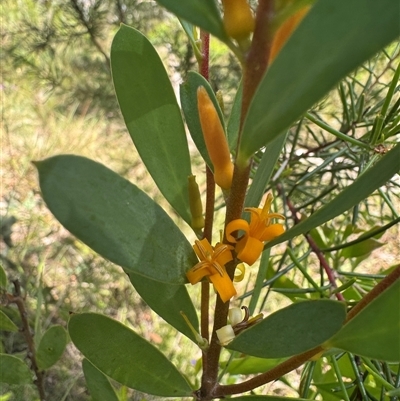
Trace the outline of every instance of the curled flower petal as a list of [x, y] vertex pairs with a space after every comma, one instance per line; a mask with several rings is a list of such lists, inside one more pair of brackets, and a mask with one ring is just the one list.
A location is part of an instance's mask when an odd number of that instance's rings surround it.
[[238, 282], [242, 281], [245, 275], [245, 266], [243, 263], [239, 263], [236, 267], [236, 269], [234, 275], [234, 282]]
[[225, 270], [224, 268], [224, 274], [222, 275], [218, 274], [210, 275], [209, 278], [219, 295], [221, 299], [224, 303], [231, 299], [232, 297], [236, 295], [236, 291], [232, 282], [232, 281]]
[[[263, 251], [264, 241], [270, 241], [283, 233], [284, 229], [283, 225], [278, 223], [271, 224], [272, 219], [284, 219], [284, 215], [277, 213], [271, 213], [270, 210], [273, 199], [272, 195], [268, 194], [263, 208], [245, 208], [245, 210], [251, 213], [250, 223], [243, 219], [237, 219], [230, 222], [226, 228], [226, 237], [229, 242], [236, 243], [235, 250], [239, 259], [244, 262], [250, 265], [254, 264]], [[235, 232], [241, 232], [244, 234], [237, 239], [234, 235]]]
[[203, 279], [205, 277], [210, 275], [211, 274], [210, 270], [207, 265], [207, 264], [201, 262], [197, 264], [185, 274], [187, 277], [189, 282], [193, 285], [197, 283]]
[[238, 258], [249, 265], [254, 264], [261, 254], [263, 250], [264, 243], [258, 239], [254, 237], [249, 236], [245, 236], [238, 242], [235, 249], [237, 253]]
[[238, 219], [231, 221], [226, 227], [226, 237], [228, 241], [232, 243], [236, 243], [237, 239], [233, 236], [233, 233], [237, 231], [244, 231], [246, 236], [247, 235], [250, 229], [249, 223], [246, 220], [242, 219]]
[[233, 259], [230, 249], [227, 244], [217, 244], [214, 249], [206, 238], [199, 241], [195, 241], [194, 250], [200, 260], [195, 266], [186, 273], [188, 279], [191, 284], [195, 284], [202, 280], [206, 276], [213, 284], [223, 302], [227, 302], [232, 296], [236, 295], [236, 291], [230, 278], [225, 269], [225, 264]]
[[261, 241], [270, 241], [275, 238], [284, 233], [285, 230], [282, 224], [276, 223], [277, 224], [272, 224], [264, 229], [260, 238]]

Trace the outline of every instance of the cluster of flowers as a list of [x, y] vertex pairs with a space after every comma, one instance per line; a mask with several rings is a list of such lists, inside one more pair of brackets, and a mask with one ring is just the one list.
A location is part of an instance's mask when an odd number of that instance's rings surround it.
[[[283, 215], [275, 213], [270, 213], [270, 208], [273, 197], [269, 193], [263, 208], [246, 208], [245, 211], [249, 211], [251, 215], [250, 223], [243, 219], [237, 219], [230, 222], [226, 228], [226, 238], [231, 244], [224, 244], [220, 242], [213, 247], [207, 239], [197, 240], [193, 247], [200, 261], [186, 273], [188, 279], [191, 284], [196, 284], [206, 277], [211, 281], [223, 302], [230, 300], [236, 293], [233, 283], [226, 270], [226, 264], [233, 260], [232, 250], [234, 250], [239, 260], [250, 265], [254, 264], [261, 254], [264, 246], [264, 241], [270, 241], [283, 233], [284, 229], [283, 225], [278, 223], [272, 223], [272, 219], [276, 218], [280, 219], [284, 219]], [[244, 233], [237, 239], [233, 234], [238, 231]]]
[[[270, 212], [271, 204], [273, 199], [272, 195], [268, 194], [263, 208], [248, 208], [244, 210], [251, 213], [250, 223], [243, 219], [237, 219], [230, 222], [226, 227], [225, 237], [230, 244], [223, 244], [222, 240], [213, 247], [206, 238], [195, 241], [193, 248], [200, 261], [186, 273], [190, 284], [196, 284], [206, 277], [211, 281], [224, 303], [230, 300], [236, 293], [233, 283], [226, 270], [226, 264], [234, 259], [232, 252], [234, 250], [239, 260], [250, 265], [254, 264], [262, 252], [265, 241], [269, 241], [284, 233], [284, 225], [277, 223], [272, 223], [272, 219], [284, 219], [283, 215]], [[206, 145], [213, 166], [215, 183], [226, 191], [230, 189], [233, 175], [233, 166], [228, 145], [222, 125], [217, 112], [205, 88], [199, 87], [197, 94], [199, 116]], [[199, 189], [193, 175], [189, 179], [189, 194], [192, 217], [192, 227], [196, 230], [201, 229], [204, 225]]]

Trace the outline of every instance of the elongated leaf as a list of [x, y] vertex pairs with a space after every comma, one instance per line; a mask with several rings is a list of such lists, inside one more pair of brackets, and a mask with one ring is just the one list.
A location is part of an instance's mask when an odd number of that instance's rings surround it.
[[102, 256], [130, 271], [158, 281], [175, 284], [185, 283], [185, 271], [197, 263], [197, 259], [188, 241], [161, 207], [133, 184], [104, 166], [87, 158], [69, 155], [54, 157], [35, 163], [38, 169], [42, 194], [49, 208], [59, 221], [73, 234]]
[[189, 131], [196, 146], [208, 166], [213, 170], [213, 166], [208, 154], [203, 135], [198, 112], [197, 99], [197, 90], [199, 86], [203, 86], [207, 91], [219, 115], [223, 128], [224, 126], [224, 120], [223, 115], [211, 86], [205, 78], [199, 74], [193, 71], [190, 71], [185, 82], [180, 85], [180, 96], [182, 108]]
[[286, 140], [287, 134], [281, 134], [270, 143], [265, 150], [258, 167], [252, 183], [246, 196], [245, 203], [245, 207], [258, 207], [268, 184], [278, 159]]
[[172, 396], [177, 397], [190, 396], [192, 391], [189, 385], [173, 364], [157, 349], [129, 328], [114, 320], [100, 314], [84, 313], [82, 314], [75, 314], [71, 316], [68, 327], [69, 333], [74, 344], [91, 363], [107, 376], [128, 387], [150, 394], [167, 397]]
[[275, 359], [271, 359], [261, 358], [250, 356], [246, 356], [239, 358], [233, 359], [229, 364], [226, 369], [227, 372], [233, 375], [244, 374], [244, 375], [262, 373], [267, 371], [274, 367], [285, 360], [284, 358]]
[[14, 323], [4, 312], [0, 310], [0, 331], [2, 330], [6, 331], [17, 332], [18, 330], [18, 328]]
[[400, 362], [400, 312], [399, 308], [400, 302], [400, 279], [399, 279], [346, 324], [333, 338], [328, 341], [327, 345], [345, 350], [352, 353], [370, 358], [396, 362]]
[[370, 254], [373, 250], [385, 245], [385, 243], [377, 241], [376, 239], [372, 238], [368, 238], [368, 239], [353, 245], [346, 248], [341, 252], [341, 256], [345, 257], [346, 258], [355, 257], [359, 257], [364, 256]]
[[265, 75], [252, 101], [244, 124], [240, 152], [242, 159], [246, 159], [263, 146], [271, 141], [298, 119], [315, 103], [325, 95], [339, 80], [398, 36], [400, 32], [398, 17], [399, 13], [399, 5], [397, 1], [389, 0], [354, 0], [350, 1], [318, 0], [290, 38]]
[[91, 363], [87, 359], [83, 359], [82, 366], [87, 386], [93, 401], [117, 401], [119, 400], [114, 389], [111, 384], [108, 378], [99, 370]]
[[0, 382], [10, 384], [15, 384], [19, 385], [26, 384], [32, 384], [33, 382], [32, 375], [30, 370], [26, 364], [20, 359], [14, 356], [6, 354], [0, 354]]
[[268, 248], [282, 242], [290, 239], [300, 234], [305, 233], [318, 226], [347, 211], [367, 197], [373, 192], [388, 181], [393, 175], [397, 173], [399, 169], [400, 151], [400, 144], [398, 144], [371, 168], [354, 181], [351, 185], [347, 187], [330, 202], [322, 207], [305, 220], [293, 227], [276, 239], [266, 244]]
[[229, 146], [230, 150], [236, 152], [238, 136], [239, 135], [240, 123], [241, 109], [243, 86], [243, 82], [241, 81], [237, 90], [229, 118], [227, 124], [227, 134]]
[[114, 86], [123, 117], [132, 139], [143, 161], [158, 187], [168, 201], [186, 222], [190, 223], [190, 215], [188, 197], [187, 177], [191, 174], [191, 167], [186, 135], [179, 107], [172, 87], [162, 62], [154, 48], [144, 35], [135, 29], [122, 25], [120, 29], [114, 38], [111, 50], [111, 63]]
[[187, 325], [180, 312], [185, 313], [192, 325], [197, 329], [199, 325], [196, 311], [184, 285], [172, 285], [152, 280], [138, 274], [133, 274], [131, 271], [128, 275], [132, 284], [142, 298], [148, 305], [153, 310], [166, 321], [178, 330], [194, 341], [196, 341], [194, 335]]
[[157, 0], [157, 2], [166, 8], [177, 16], [186, 20], [210, 33], [225, 42], [229, 40], [224, 30], [220, 14], [216, 4], [215, 0], [187, 0], [183, 1], [169, 0]]
[[341, 327], [345, 318], [345, 304], [336, 301], [326, 300], [317, 300], [315, 301], [306, 301], [294, 304], [280, 310], [272, 314], [254, 326], [246, 330], [240, 334], [229, 344], [228, 348], [250, 355], [265, 358], [283, 358], [301, 353], [320, 345], [334, 335]]
[[45, 370], [49, 368], [57, 362], [61, 357], [64, 351], [67, 344], [67, 335], [66, 331], [62, 326], [58, 325], [52, 326], [46, 331], [41, 339], [38, 347], [36, 356], [38, 365], [41, 370]]

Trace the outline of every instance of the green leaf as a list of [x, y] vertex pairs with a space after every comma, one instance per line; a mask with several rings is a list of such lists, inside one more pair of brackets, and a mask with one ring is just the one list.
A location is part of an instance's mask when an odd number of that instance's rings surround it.
[[218, 113], [223, 127], [224, 127], [224, 120], [223, 115], [211, 86], [205, 78], [199, 74], [193, 71], [189, 71], [186, 81], [180, 85], [180, 96], [182, 108], [189, 131], [194, 142], [201, 155], [209, 167], [213, 170], [213, 166], [209, 157], [205, 143], [198, 112], [197, 99], [197, 90], [199, 86], [204, 86]]
[[91, 363], [87, 359], [83, 359], [82, 366], [87, 386], [93, 401], [117, 401], [119, 400], [114, 389], [111, 384], [108, 378], [99, 370]]
[[399, 309], [400, 279], [399, 279], [376, 298], [358, 314], [352, 319], [331, 339], [327, 342], [327, 346], [339, 348], [352, 353], [374, 359], [398, 362], [400, 361], [400, 314]]
[[265, 358], [283, 358], [301, 353], [320, 345], [334, 335], [341, 327], [345, 318], [345, 304], [336, 301], [326, 300], [316, 300], [314, 301], [306, 301], [293, 304], [272, 314], [254, 326], [246, 330], [240, 334], [229, 344], [228, 348], [237, 351], [250, 355]]
[[150, 394], [166, 397], [172, 396], [176, 397], [191, 396], [192, 390], [184, 378], [172, 363], [157, 349], [129, 328], [118, 322], [103, 315], [90, 313], [73, 314], [70, 319], [68, 327], [69, 333], [74, 344], [91, 363], [107, 376], [128, 387]]
[[399, 7], [397, 0], [354, 0], [350, 2], [333, 0], [320, 0], [314, 5], [273, 62], [260, 84], [252, 101], [244, 124], [240, 149], [240, 158], [244, 160], [285, 131], [311, 107], [327, 93], [339, 80], [396, 38], [400, 32], [398, 17]]
[[122, 24], [114, 39], [111, 48], [111, 63], [114, 86], [123, 117], [132, 139], [143, 161], [158, 187], [168, 201], [186, 222], [190, 223], [191, 219], [189, 208], [187, 178], [191, 173], [191, 166], [185, 130], [178, 104], [171, 84], [162, 62], [154, 48], [145, 36], [138, 31]]
[[368, 239], [345, 248], [342, 250], [341, 255], [342, 256], [346, 258], [359, 257], [364, 256], [369, 254], [374, 250], [386, 244], [381, 242], [380, 242], [373, 238], [368, 238]]
[[43, 197], [52, 213], [69, 231], [102, 256], [125, 269], [152, 279], [173, 284], [183, 284], [186, 280], [185, 271], [198, 262], [191, 246], [182, 233], [160, 206], [134, 185], [101, 164], [86, 158], [72, 155], [63, 155], [54, 157], [35, 163], [39, 171], [40, 185]]
[[172, 285], [152, 280], [138, 274], [133, 274], [131, 271], [128, 275], [133, 286], [142, 298], [152, 310], [174, 327], [189, 338], [196, 342], [195, 336], [190, 329], [181, 315], [181, 311], [186, 315], [193, 326], [197, 329], [199, 325], [197, 314], [186, 288], [184, 285]]
[[6, 289], [7, 287], [7, 277], [3, 266], [0, 263], [0, 288]]
[[13, 322], [4, 312], [0, 310], [0, 331], [3, 330], [5, 331], [16, 332], [18, 331], [18, 328]]
[[245, 207], [258, 207], [265, 192], [265, 190], [268, 184], [273, 171], [286, 140], [287, 136], [286, 134], [282, 134], [273, 140], [266, 148], [259, 164], [255, 175], [246, 197], [245, 202]]
[[36, 356], [38, 365], [41, 370], [45, 370], [49, 368], [57, 362], [61, 357], [64, 351], [67, 344], [67, 335], [66, 331], [62, 326], [58, 325], [54, 325], [49, 328], [44, 334], [40, 341], [37, 351]]
[[224, 29], [219, 11], [216, 4], [215, 0], [187, 0], [183, 1], [169, 0], [158, 0], [156, 1], [180, 18], [182, 18], [208, 32], [225, 42], [229, 41]]
[[243, 84], [241, 80], [234, 99], [234, 100], [229, 118], [227, 124], [227, 134], [229, 146], [231, 152], [236, 152], [237, 142], [239, 133], [240, 125], [240, 121], [242, 101]]
[[400, 160], [400, 144], [398, 144], [384, 156], [371, 168], [358, 177], [352, 184], [347, 187], [330, 202], [322, 207], [310, 216], [287, 231], [282, 235], [276, 239], [266, 244], [267, 249], [277, 244], [309, 231], [317, 227], [350, 209], [357, 204], [366, 198], [379, 187], [383, 185], [394, 175], [398, 172], [399, 168], [398, 160]]
[[26, 384], [33, 384], [32, 376], [31, 372], [27, 365], [20, 359], [14, 356], [6, 354], [0, 354], [0, 382], [10, 384], [10, 385], [15, 384], [19, 385]]
[[250, 356], [244, 356], [246, 357], [236, 358], [231, 361], [226, 369], [226, 372], [232, 375], [236, 375], [241, 374], [245, 375], [261, 373], [265, 372], [271, 369], [276, 366], [285, 360], [283, 358], [275, 359], [271, 359], [261, 358]]

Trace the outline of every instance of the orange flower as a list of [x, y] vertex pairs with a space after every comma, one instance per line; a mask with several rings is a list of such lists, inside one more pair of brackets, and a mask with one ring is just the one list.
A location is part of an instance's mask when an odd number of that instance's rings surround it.
[[[286, 218], [282, 215], [277, 213], [270, 213], [270, 209], [273, 198], [271, 194], [268, 194], [263, 208], [245, 208], [245, 211], [249, 211], [251, 215], [250, 223], [243, 219], [232, 220], [226, 227], [226, 237], [229, 242], [236, 243], [235, 250], [239, 259], [248, 264], [251, 265], [256, 261], [263, 251], [264, 241], [270, 241], [283, 233], [284, 229], [283, 225], [276, 223], [271, 225], [271, 219], [277, 218], [282, 219]], [[243, 231], [244, 235], [238, 240], [231, 234], [237, 231]]]
[[232, 296], [236, 295], [236, 291], [230, 278], [225, 269], [225, 264], [233, 260], [231, 252], [229, 249], [228, 245], [219, 243], [213, 248], [207, 239], [203, 239], [201, 240], [196, 240], [193, 248], [195, 252], [200, 260], [195, 266], [186, 273], [188, 280], [192, 285], [197, 283], [207, 276], [214, 286], [223, 302], [227, 302]]

